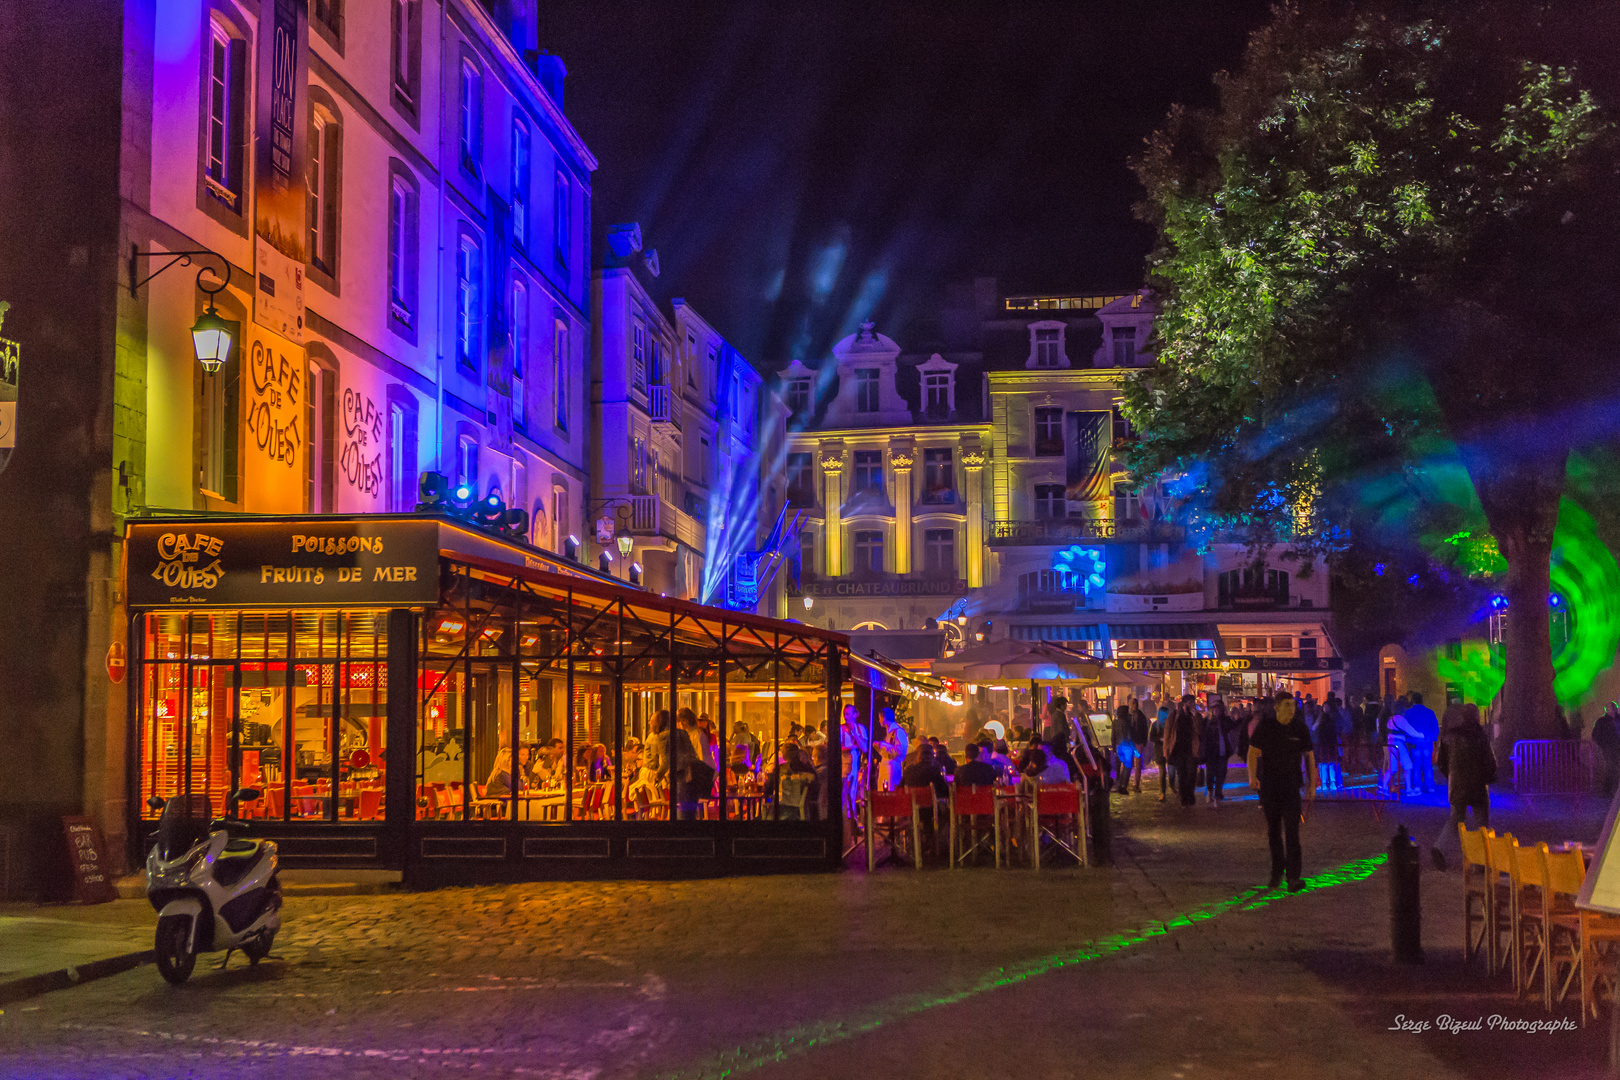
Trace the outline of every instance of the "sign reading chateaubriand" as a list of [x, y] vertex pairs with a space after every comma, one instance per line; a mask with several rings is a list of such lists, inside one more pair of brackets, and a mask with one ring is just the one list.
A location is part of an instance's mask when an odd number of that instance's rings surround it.
[[432, 521], [401, 521], [293, 519], [272, 521], [172, 521], [130, 523], [126, 537], [128, 604], [133, 607], [188, 606], [411, 606], [437, 602], [439, 525]]
[[1225, 672], [1264, 672], [1337, 671], [1343, 668], [1343, 658], [1229, 656], [1225, 658], [1182, 658], [1178, 657], [1123, 659], [1118, 661], [1121, 670], [1147, 672], [1190, 671]]

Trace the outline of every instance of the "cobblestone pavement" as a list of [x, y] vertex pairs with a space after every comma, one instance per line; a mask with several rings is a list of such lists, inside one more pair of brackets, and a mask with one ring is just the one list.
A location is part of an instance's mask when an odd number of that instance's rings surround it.
[[[1296, 896], [1258, 895], [1267, 867], [1260, 813], [1252, 802], [1184, 809], [1147, 795], [1115, 800], [1117, 869], [1106, 871], [902, 871], [671, 883], [547, 884], [289, 900], [277, 960], [214, 971], [205, 956], [189, 985], [173, 989], [150, 966], [9, 1007], [0, 1017], [0, 1077], [422, 1077], [658, 1078], [1015, 1077], [1371, 1077], [1600, 1076], [1607, 1045], [1600, 1027], [1551, 1034], [1394, 1032], [1398, 1017], [1433, 1023], [1438, 1015], [1546, 1020], [1548, 1013], [1461, 965], [1458, 874], [1424, 874], [1426, 966], [1400, 969], [1388, 962], [1387, 890], [1382, 871], [1356, 881], [1321, 875], [1383, 851], [1393, 827], [1388, 809], [1363, 802], [1317, 803], [1305, 827], [1307, 871], [1321, 886]], [[1539, 804], [1499, 823], [1531, 838], [1596, 838], [1595, 808]], [[151, 926], [151, 910], [129, 901], [101, 920]], [[1437, 809], [1407, 809], [1425, 836], [1439, 825]]]

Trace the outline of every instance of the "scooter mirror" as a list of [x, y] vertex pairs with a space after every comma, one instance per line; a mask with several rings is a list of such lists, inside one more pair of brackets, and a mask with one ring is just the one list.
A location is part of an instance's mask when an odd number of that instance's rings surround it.
[[161, 797], [154, 795], [145, 800], [148, 808], [154, 811], [159, 811], [164, 807], [165, 803]]
[[242, 788], [235, 793], [233, 797], [233, 801], [238, 802], [254, 801], [260, 798], [262, 794], [261, 790], [257, 788]]

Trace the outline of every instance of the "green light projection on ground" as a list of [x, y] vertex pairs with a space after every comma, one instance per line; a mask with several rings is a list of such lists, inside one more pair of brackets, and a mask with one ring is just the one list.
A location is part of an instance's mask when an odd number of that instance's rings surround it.
[[[1593, 518], [1567, 497], [1561, 502], [1550, 569], [1552, 591], [1561, 598], [1569, 620], [1568, 640], [1554, 643], [1554, 694], [1565, 707], [1581, 704], [1599, 674], [1613, 663], [1620, 640], [1620, 566], [1598, 535]], [[1500, 689], [1505, 677], [1502, 650], [1490, 650], [1482, 641], [1465, 641], [1460, 658], [1435, 657], [1436, 671], [1446, 681], [1458, 685], [1467, 701], [1486, 705]]]
[[1292, 895], [1283, 889], [1251, 889], [1229, 898], [1130, 932], [1111, 935], [1077, 948], [988, 973], [967, 987], [938, 995], [906, 995], [877, 1004], [851, 1018], [803, 1024], [717, 1055], [705, 1061], [663, 1075], [662, 1080], [724, 1080], [834, 1044], [851, 1040], [930, 1009], [953, 1005], [997, 989], [1017, 985], [1060, 969], [1106, 958], [1179, 929], [1235, 911], [1256, 910], [1298, 895], [1367, 879], [1389, 858], [1381, 853], [1304, 879], [1305, 889]]

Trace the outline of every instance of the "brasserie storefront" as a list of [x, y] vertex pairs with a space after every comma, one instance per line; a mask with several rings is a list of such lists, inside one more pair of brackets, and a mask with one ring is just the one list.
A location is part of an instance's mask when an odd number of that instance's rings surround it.
[[[883, 678], [864, 663], [851, 664], [844, 634], [657, 596], [524, 545], [436, 516], [383, 516], [145, 519], [127, 526], [131, 831], [140, 852], [157, 819], [148, 798], [205, 797], [219, 814], [230, 792], [247, 786], [263, 793], [234, 812], [246, 834], [276, 839], [286, 865], [394, 869], [413, 885], [552, 878], [666, 877], [836, 868], [844, 835], [840, 789], [839, 712], [842, 699], [864, 700], [848, 682]], [[827, 728], [819, 793], [802, 807], [786, 806], [756, 771], [719, 769], [712, 786], [696, 793], [674, 739], [679, 726], [658, 721], [687, 708], [705, 718], [720, 747], [748, 746], [774, 761], [793, 724]]]

